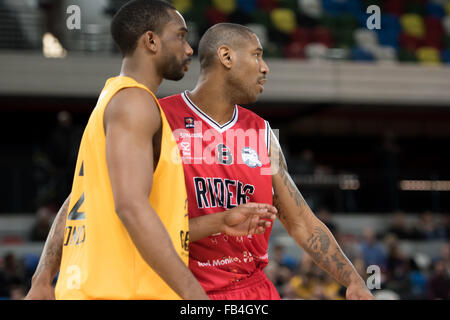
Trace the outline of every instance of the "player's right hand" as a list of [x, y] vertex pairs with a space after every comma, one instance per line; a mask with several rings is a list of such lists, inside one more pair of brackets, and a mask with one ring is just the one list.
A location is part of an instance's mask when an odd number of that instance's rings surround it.
[[55, 300], [55, 290], [53, 286], [49, 284], [50, 285], [32, 285], [32, 286], [28, 293], [25, 297], [24, 300]]
[[270, 227], [276, 218], [277, 209], [271, 205], [263, 203], [247, 203], [226, 211], [224, 218], [223, 234], [224, 233], [231, 236], [241, 236], [264, 233], [266, 229]]

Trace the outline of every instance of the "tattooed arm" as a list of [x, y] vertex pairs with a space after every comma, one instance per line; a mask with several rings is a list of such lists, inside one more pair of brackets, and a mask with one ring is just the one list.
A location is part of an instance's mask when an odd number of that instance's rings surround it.
[[32, 286], [25, 299], [34, 300], [54, 300], [55, 298], [54, 288], [52, 287], [52, 283], [60, 267], [64, 237], [65, 224], [70, 198], [70, 194], [63, 204], [55, 218], [44, 246], [43, 251], [36, 270], [32, 278]]
[[278, 210], [278, 217], [292, 238], [311, 256], [315, 263], [327, 272], [343, 285], [347, 288], [346, 299], [373, 299], [373, 297], [366, 287], [364, 282], [351, 263], [344, 254], [330, 231], [313, 213], [297, 188], [288, 172], [286, 163], [278, 141], [272, 131], [271, 136], [271, 152], [270, 156], [272, 171], [272, 177], [274, 191], [273, 204]]

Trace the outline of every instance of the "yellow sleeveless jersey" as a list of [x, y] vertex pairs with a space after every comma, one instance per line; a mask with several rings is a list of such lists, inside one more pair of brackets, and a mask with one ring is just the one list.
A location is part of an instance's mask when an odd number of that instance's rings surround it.
[[[106, 161], [103, 115], [110, 100], [120, 89], [131, 87], [137, 87], [146, 90], [157, 100], [151, 91], [143, 85], [128, 77], [121, 76], [108, 79], [88, 122], [81, 141], [74, 177], [66, 223], [61, 266], [56, 288], [56, 299], [179, 299], [178, 295], [159, 277], [141, 257], [115, 210], [113, 196]], [[188, 229], [187, 198], [182, 165], [177, 145], [163, 111], [157, 101], [162, 120], [162, 136], [160, 157], [154, 173], [152, 189], [148, 200], [158, 214], [169, 234], [176, 250], [183, 261], [188, 265]]]

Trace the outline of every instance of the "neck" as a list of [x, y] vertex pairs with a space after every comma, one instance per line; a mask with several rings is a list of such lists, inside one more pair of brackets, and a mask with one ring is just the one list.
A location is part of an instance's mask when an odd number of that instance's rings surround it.
[[145, 85], [148, 89], [155, 93], [158, 89], [163, 79], [157, 72], [153, 64], [148, 62], [148, 59], [144, 64], [144, 59], [137, 59], [134, 55], [131, 57], [125, 57], [122, 62], [122, 65], [120, 75], [129, 77], [140, 83]]
[[189, 97], [195, 105], [219, 124], [221, 125], [228, 122], [234, 114], [235, 104], [224, 88], [225, 88], [226, 81], [222, 78], [206, 74], [202, 74], [199, 79], [195, 88], [189, 93]]

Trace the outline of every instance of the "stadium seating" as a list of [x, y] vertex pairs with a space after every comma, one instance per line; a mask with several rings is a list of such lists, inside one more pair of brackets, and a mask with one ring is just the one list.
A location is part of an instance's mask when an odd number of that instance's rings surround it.
[[[334, 59], [331, 50], [342, 49], [349, 52], [347, 58], [356, 61], [390, 61], [430, 63], [449, 63], [450, 37], [450, 2], [441, 0], [373, 0], [369, 1], [351, 0], [230, 0], [223, 1], [215, 0], [196, 1], [194, 6], [190, 0], [174, 0], [173, 4], [184, 14], [191, 23], [198, 24], [200, 33], [213, 24], [226, 21], [247, 24], [261, 36], [266, 50], [265, 55], [271, 57], [284, 57], [294, 59], [312, 59], [323, 58]], [[379, 5], [381, 14], [381, 29], [369, 30], [366, 24], [371, 13], [366, 13], [368, 5]]]
[[[190, 31], [188, 39], [195, 50], [200, 36], [212, 25], [221, 22], [232, 22], [250, 26], [260, 37], [265, 49], [265, 56], [295, 59], [315, 59], [319, 57], [329, 59], [348, 59], [356, 61], [392, 62], [449, 63], [448, 54], [450, 47], [450, 1], [444, 0], [246, 0], [171, 0], [172, 3], [184, 16]], [[0, 6], [0, 30], [0, 49], [40, 50], [45, 27], [45, 6], [40, 6], [38, 0], [22, 1], [8, 1]], [[108, 50], [119, 53], [110, 43], [105, 43], [104, 38], [109, 37], [109, 31], [103, 26], [90, 23], [83, 26], [84, 33], [78, 37], [69, 37], [63, 41], [67, 50], [97, 52]], [[366, 9], [373, 5], [380, 6], [380, 29], [369, 29], [367, 23], [374, 12]], [[126, 0], [106, 0], [107, 5], [98, 16], [105, 14], [111, 17]], [[347, 53], [337, 55], [336, 52]], [[90, 29], [95, 31], [87, 34]]]

